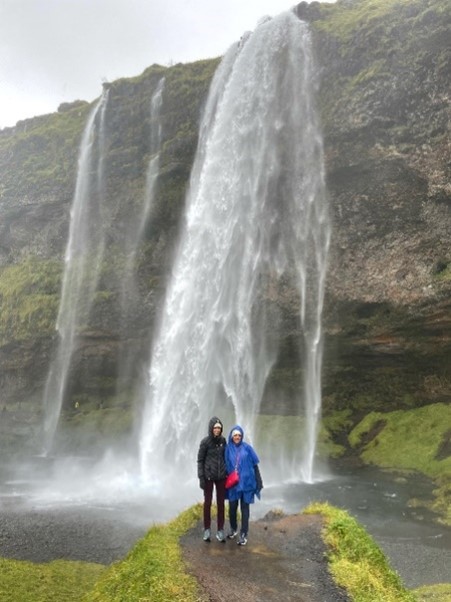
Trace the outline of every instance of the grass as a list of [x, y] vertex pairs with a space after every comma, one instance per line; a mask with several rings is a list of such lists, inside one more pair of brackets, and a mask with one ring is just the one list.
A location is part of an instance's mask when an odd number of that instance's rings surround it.
[[418, 602], [451, 602], [451, 584], [436, 584], [434, 585], [424, 586], [414, 590]]
[[83, 602], [197, 602], [199, 598], [197, 582], [192, 576], [187, 574], [182, 558], [179, 537], [192, 527], [201, 518], [201, 505], [197, 505], [190, 508], [166, 525], [157, 525], [152, 527], [143, 539], [139, 541], [124, 560], [114, 564], [105, 572], [92, 591], [83, 596]]
[[416, 602], [415, 595], [404, 587], [398, 575], [390, 566], [384, 554], [361, 525], [345, 511], [331, 506], [326, 503], [313, 503], [303, 513], [310, 514], [321, 514], [325, 520], [325, 525], [323, 531], [323, 538], [328, 548], [328, 558], [331, 573], [336, 583], [347, 591], [353, 602]]
[[392, 27], [394, 17], [398, 14], [405, 16], [401, 9], [417, 6], [420, 17], [429, 10], [429, 4], [438, 11], [445, 12], [447, 3], [438, 1], [433, 2], [414, 0], [361, 0], [357, 2], [349, 3], [344, 9], [343, 4], [322, 5], [325, 18], [314, 23], [316, 28], [330, 32], [347, 42], [356, 30], [364, 32], [382, 26], [382, 30]]
[[98, 564], [60, 560], [43, 564], [0, 558], [0, 601], [5, 602], [80, 602], [85, 593], [91, 590], [97, 580], [105, 569], [103, 565]]
[[[350, 432], [349, 441], [353, 447], [361, 447], [360, 456], [368, 464], [372, 464], [382, 467], [418, 471], [434, 479], [438, 486], [434, 491], [435, 501], [428, 505], [431, 509], [441, 515], [440, 522], [451, 525], [451, 455], [439, 453], [449, 431], [451, 422], [451, 404], [437, 403], [415, 409], [386, 412], [371, 412]], [[383, 427], [372, 433], [372, 429], [379, 423]]]
[[360, 455], [365, 462], [384, 467], [393, 467], [394, 461], [398, 468], [417, 470], [431, 477], [437, 477], [447, 473], [451, 473], [451, 456], [441, 460], [437, 458], [440, 445], [451, 424], [451, 406], [443, 403], [437, 403], [419, 408], [408, 410], [399, 410], [385, 413], [381, 412], [373, 412], [367, 415], [350, 433], [349, 440], [352, 446], [356, 447], [360, 445], [364, 436], [371, 432], [372, 427], [378, 422], [384, 421], [385, 425], [383, 429], [366, 444]]
[[11, 339], [20, 340], [53, 332], [59, 305], [59, 291], [61, 279], [62, 267], [61, 263], [54, 260], [40, 260], [30, 257], [21, 263], [3, 267], [0, 271], [0, 342], [6, 342]]
[[[8, 602], [198, 602], [202, 599], [195, 578], [187, 574], [178, 539], [201, 519], [202, 507], [198, 504], [185, 511], [167, 525], [154, 525], [124, 559], [108, 567], [97, 564], [67, 561], [56, 561], [44, 564], [37, 564], [21, 561], [0, 559], [0, 601]], [[451, 602], [451, 584], [446, 584], [421, 587], [411, 593], [404, 587], [397, 573], [393, 571], [383, 553], [361, 525], [345, 511], [331, 506], [326, 503], [313, 503], [305, 510], [304, 514], [321, 514], [325, 520], [322, 536], [327, 546], [330, 570], [336, 583], [347, 591], [352, 602]]]

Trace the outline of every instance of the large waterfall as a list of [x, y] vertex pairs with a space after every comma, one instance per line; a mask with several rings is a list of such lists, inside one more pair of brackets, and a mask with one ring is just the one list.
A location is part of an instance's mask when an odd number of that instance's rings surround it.
[[141, 442], [141, 471], [145, 479], [155, 482], [195, 475], [194, 463], [199, 441], [205, 435], [209, 417], [217, 413], [229, 428], [238, 420], [253, 441], [258, 431], [257, 418], [267, 380], [276, 359], [277, 319], [266, 311], [272, 288], [288, 277], [297, 286], [304, 380], [299, 382], [299, 415], [303, 417], [297, 443], [288, 454], [283, 440], [269, 440], [270, 463], [279, 478], [313, 479], [315, 445], [321, 405], [321, 316], [329, 230], [324, 181], [322, 144], [314, 103], [315, 82], [310, 37], [307, 25], [288, 12], [264, 22], [227, 52], [213, 80], [201, 127], [199, 144], [187, 197], [185, 223], [152, 352], [146, 405], [143, 412]]
[[70, 214], [70, 224], [68, 241], [65, 256], [65, 266], [60, 303], [56, 327], [59, 339], [56, 351], [48, 373], [44, 394], [44, 452], [48, 453], [52, 448], [67, 387], [71, 363], [76, 348], [78, 335], [81, 327], [86, 325], [94, 299], [105, 246], [105, 230], [103, 226], [102, 203], [104, 192], [104, 152], [105, 118], [108, 96], [106, 89], [89, 116], [80, 145], [76, 186]]

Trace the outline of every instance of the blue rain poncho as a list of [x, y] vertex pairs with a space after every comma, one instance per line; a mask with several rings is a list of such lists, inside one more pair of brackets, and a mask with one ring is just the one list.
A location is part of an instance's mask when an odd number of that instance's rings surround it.
[[[239, 474], [239, 483], [235, 486], [227, 490], [227, 496], [230, 501], [236, 501], [242, 497], [246, 503], [254, 503], [254, 494], [260, 499], [260, 492], [257, 488], [257, 482], [255, 472], [255, 467], [259, 462], [259, 458], [251, 445], [243, 441], [244, 437], [244, 431], [238, 424], [231, 429], [228, 439], [228, 443], [225, 454], [227, 474], [231, 473], [236, 467]], [[241, 442], [237, 445], [233, 442], [232, 433], [235, 430], [241, 431], [242, 437]]]

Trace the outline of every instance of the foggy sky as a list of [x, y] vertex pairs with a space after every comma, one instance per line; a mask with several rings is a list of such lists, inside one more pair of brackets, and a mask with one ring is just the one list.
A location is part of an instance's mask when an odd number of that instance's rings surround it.
[[102, 82], [139, 75], [147, 67], [155, 63], [164, 65], [220, 56], [246, 31], [253, 30], [263, 16], [279, 14], [297, 3], [289, 0], [0, 0], [0, 128], [13, 125], [19, 120], [56, 111], [60, 103], [79, 99], [91, 101], [100, 95]]

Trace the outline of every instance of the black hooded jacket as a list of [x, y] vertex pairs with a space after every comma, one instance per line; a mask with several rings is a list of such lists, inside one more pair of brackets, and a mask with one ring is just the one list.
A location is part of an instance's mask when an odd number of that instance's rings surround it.
[[222, 434], [222, 430], [218, 437], [214, 437], [213, 432], [213, 428], [214, 424], [219, 423], [223, 427], [222, 423], [217, 417], [213, 417], [209, 422], [208, 431], [208, 436], [203, 439], [200, 444], [197, 463], [198, 467], [198, 477], [200, 481], [201, 487], [203, 487], [202, 483], [206, 480], [218, 480], [225, 479], [227, 474], [226, 470], [224, 453], [225, 451], [226, 441]]

